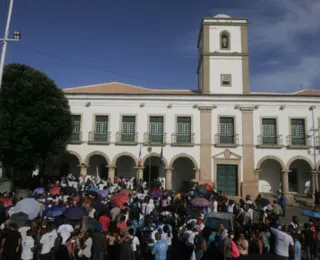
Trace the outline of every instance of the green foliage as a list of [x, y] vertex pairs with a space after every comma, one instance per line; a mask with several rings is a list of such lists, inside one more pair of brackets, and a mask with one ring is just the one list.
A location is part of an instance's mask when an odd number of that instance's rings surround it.
[[35, 69], [25, 65], [19, 64], [10, 64], [5, 67], [2, 86], [0, 96], [0, 161], [2, 161], [4, 168], [12, 174], [21, 173], [30, 173], [38, 166], [42, 167], [52, 158], [59, 155], [64, 152], [69, 138], [72, 132], [72, 118], [68, 102], [62, 90], [58, 88], [54, 82], [43, 73]]

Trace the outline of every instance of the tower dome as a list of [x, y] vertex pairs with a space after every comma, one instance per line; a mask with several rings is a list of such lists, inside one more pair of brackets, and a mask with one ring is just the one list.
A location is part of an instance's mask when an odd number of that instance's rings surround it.
[[232, 18], [228, 15], [224, 14], [218, 14], [213, 17], [215, 18]]

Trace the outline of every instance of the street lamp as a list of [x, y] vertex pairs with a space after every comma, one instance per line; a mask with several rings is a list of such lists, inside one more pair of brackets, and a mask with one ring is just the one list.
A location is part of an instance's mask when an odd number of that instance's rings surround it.
[[14, 31], [13, 36], [14, 37], [10, 39], [9, 36], [9, 31], [12, 13], [13, 5], [14, 0], [10, 0], [9, 8], [8, 13], [5, 31], [4, 38], [0, 39], [3, 43], [3, 45], [0, 63], [0, 92], [1, 90], [1, 89], [3, 74], [5, 58], [6, 54], [7, 44], [9, 41], [19, 41], [21, 37], [21, 35], [20, 31]]

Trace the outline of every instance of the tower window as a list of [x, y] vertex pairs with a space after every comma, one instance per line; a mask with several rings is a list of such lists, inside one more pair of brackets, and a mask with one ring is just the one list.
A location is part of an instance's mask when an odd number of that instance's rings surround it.
[[226, 31], [223, 31], [220, 35], [221, 50], [222, 49], [230, 49], [230, 33]]
[[231, 85], [231, 74], [222, 74], [221, 77], [221, 86], [228, 87], [232, 86]]

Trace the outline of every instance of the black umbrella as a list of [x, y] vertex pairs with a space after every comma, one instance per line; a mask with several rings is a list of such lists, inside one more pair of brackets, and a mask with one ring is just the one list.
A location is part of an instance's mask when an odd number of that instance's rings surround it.
[[259, 201], [259, 207], [261, 208], [265, 207], [270, 204], [270, 201], [269, 200], [265, 198], [261, 198]]
[[75, 192], [75, 189], [72, 187], [66, 186], [68, 187], [63, 187], [61, 188], [61, 192], [63, 192], [65, 194], [70, 195]]
[[22, 212], [17, 212], [19, 213], [12, 214], [12, 216], [10, 218], [10, 223], [14, 223], [17, 224], [18, 228], [22, 227], [28, 219], [28, 215], [27, 214]]

